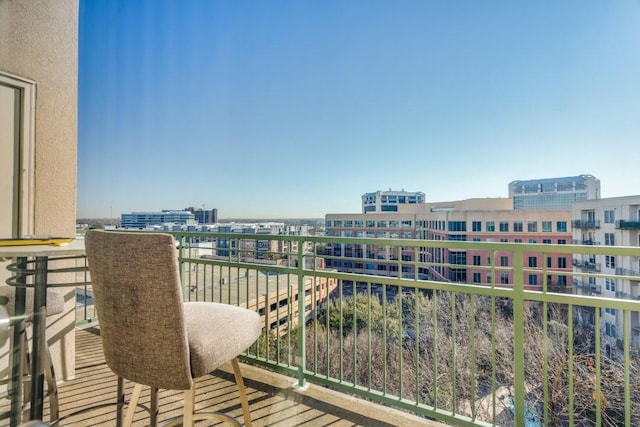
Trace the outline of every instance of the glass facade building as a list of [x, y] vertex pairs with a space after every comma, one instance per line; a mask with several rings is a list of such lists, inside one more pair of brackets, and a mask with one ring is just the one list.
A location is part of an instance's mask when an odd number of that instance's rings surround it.
[[574, 202], [579, 201], [596, 199], [600, 199], [600, 181], [591, 175], [581, 175], [577, 176], [519, 181], [514, 181], [509, 184], [509, 197], [513, 199], [513, 207], [517, 210], [560, 210], [571, 209]]

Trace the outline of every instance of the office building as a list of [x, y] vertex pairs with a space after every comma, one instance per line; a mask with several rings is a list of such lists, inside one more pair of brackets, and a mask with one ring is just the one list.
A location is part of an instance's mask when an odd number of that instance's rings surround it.
[[513, 199], [513, 208], [517, 210], [570, 210], [574, 202], [585, 200], [599, 199], [601, 197], [600, 188], [600, 181], [592, 175], [580, 175], [575, 176], [556, 178], [525, 180], [520, 180], [509, 183], [509, 197]]
[[183, 210], [193, 213], [196, 221], [199, 224], [216, 224], [218, 220], [218, 214], [216, 208], [208, 210], [201, 208], [192, 207], [188, 207]]
[[379, 212], [398, 212], [398, 205], [409, 204], [417, 204], [425, 202], [425, 194], [421, 192], [407, 192], [403, 190], [399, 191], [394, 191], [390, 189], [387, 191], [378, 191], [370, 193], [366, 193], [362, 195], [362, 213]]
[[164, 210], [160, 212], [136, 212], [121, 214], [121, 227], [128, 229], [143, 229], [168, 223], [172, 223], [176, 225], [180, 225], [195, 224], [195, 216], [192, 212], [184, 211], [174, 211]]

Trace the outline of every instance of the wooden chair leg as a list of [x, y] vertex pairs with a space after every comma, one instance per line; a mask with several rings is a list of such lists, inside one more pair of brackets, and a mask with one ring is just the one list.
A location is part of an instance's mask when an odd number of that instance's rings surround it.
[[195, 397], [195, 380], [192, 385], [191, 389], [185, 391], [184, 397], [183, 420], [183, 427], [194, 427]]
[[132, 424], [134, 416], [137, 406], [142, 389], [142, 384], [135, 384], [128, 406], [124, 422], [124, 427], [130, 427]]
[[243, 379], [239, 364], [238, 358], [236, 356], [231, 362], [233, 367], [235, 379], [239, 390], [241, 405], [243, 410], [244, 422], [245, 427], [251, 427], [252, 425], [249, 407], [248, 400], [246, 393], [246, 390]]
[[58, 419], [59, 417], [58, 391], [56, 381], [55, 373], [50, 351], [47, 343], [46, 351], [44, 353], [43, 358], [44, 376], [47, 383], [47, 395], [49, 399], [50, 415], [50, 419], [52, 422]]

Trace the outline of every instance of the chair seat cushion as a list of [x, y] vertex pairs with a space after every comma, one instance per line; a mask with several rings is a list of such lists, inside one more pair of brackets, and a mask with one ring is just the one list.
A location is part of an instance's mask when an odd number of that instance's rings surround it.
[[258, 313], [244, 308], [220, 303], [202, 302], [185, 302], [184, 306], [185, 324], [186, 324], [191, 366], [192, 377], [197, 378], [210, 373], [226, 362], [236, 357], [254, 343], [261, 333], [261, 323]]
[[[46, 305], [46, 316], [50, 316], [62, 313], [64, 308], [64, 297], [61, 291], [51, 288], [47, 288]], [[15, 311], [15, 288], [10, 286], [2, 286], [0, 289], [0, 297], [6, 298], [6, 308], [9, 315], [14, 317]], [[25, 314], [30, 315], [33, 313], [34, 288], [30, 287], [26, 289]]]

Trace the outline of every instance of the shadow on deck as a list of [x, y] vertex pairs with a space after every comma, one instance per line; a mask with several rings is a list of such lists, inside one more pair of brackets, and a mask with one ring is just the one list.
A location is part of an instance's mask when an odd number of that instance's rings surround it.
[[[304, 392], [294, 388], [295, 379], [241, 363], [252, 414], [253, 425], [257, 427], [266, 426], [333, 426], [443, 426], [403, 412], [311, 384]], [[62, 416], [92, 405], [114, 401], [116, 393], [116, 377], [105, 364], [98, 327], [85, 328], [76, 331], [76, 378], [60, 386], [60, 407]], [[219, 411], [241, 420], [242, 414], [231, 367], [226, 365], [217, 371], [198, 380], [196, 403], [197, 410]], [[106, 426], [115, 425], [115, 407], [111, 406], [69, 418], [63, 423], [81, 426]], [[159, 397], [159, 421], [161, 422], [179, 414], [182, 407], [183, 392], [161, 390]], [[148, 423], [147, 413], [141, 410], [136, 415], [134, 425], [145, 427]], [[142, 404], [148, 403], [149, 393], [148, 389], [142, 394]], [[131, 392], [132, 384], [126, 382], [126, 392]], [[197, 425], [216, 425], [220, 424], [201, 422]]]

